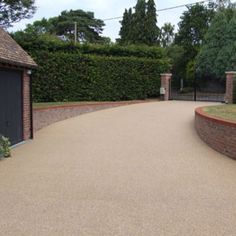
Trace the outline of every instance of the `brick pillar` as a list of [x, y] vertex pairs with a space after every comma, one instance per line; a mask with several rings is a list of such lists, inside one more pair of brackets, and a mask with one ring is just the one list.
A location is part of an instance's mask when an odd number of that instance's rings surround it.
[[161, 91], [163, 87], [165, 91], [165, 94], [161, 94], [162, 98], [162, 100], [166, 101], [170, 100], [171, 93], [170, 88], [171, 90], [170, 86], [172, 74], [168, 73], [164, 73], [166, 74], [161, 74]]
[[26, 140], [30, 139], [31, 129], [30, 109], [30, 78], [28, 74], [26, 68], [23, 73], [23, 139]]
[[233, 102], [233, 84], [234, 76], [236, 76], [236, 71], [228, 71], [230, 72], [226, 72], [226, 91], [225, 102], [229, 104], [232, 104]]

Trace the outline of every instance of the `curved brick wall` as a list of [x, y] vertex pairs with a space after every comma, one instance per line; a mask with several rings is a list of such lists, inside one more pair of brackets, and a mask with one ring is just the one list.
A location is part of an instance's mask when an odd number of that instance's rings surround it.
[[142, 101], [135, 101], [113, 102], [104, 102], [88, 103], [77, 105], [58, 106], [47, 108], [38, 108], [34, 109], [33, 114], [34, 131], [40, 130], [41, 129], [53, 123], [70, 118], [86, 113], [100, 110], [105, 109], [121, 106], [147, 102], [156, 101], [158, 100], [144, 100]]
[[213, 117], [205, 113], [202, 108], [197, 108], [195, 111], [195, 127], [198, 133], [202, 140], [206, 142], [209, 146], [221, 153], [226, 155], [234, 159], [236, 159], [236, 122], [221, 120], [223, 119]]

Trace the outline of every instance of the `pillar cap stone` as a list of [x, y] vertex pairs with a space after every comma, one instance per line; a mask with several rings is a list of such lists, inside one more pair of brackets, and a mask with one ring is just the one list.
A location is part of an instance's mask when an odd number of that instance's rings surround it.
[[236, 71], [227, 71], [224, 73], [229, 74], [236, 74]]
[[[161, 76], [172, 76], [172, 73], [162, 73]], [[235, 71], [235, 73], [236, 73], [236, 72]]]

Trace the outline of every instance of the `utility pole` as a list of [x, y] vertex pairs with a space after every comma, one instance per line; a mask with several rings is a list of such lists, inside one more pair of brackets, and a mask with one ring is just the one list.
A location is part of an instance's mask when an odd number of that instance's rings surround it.
[[74, 41], [76, 45], [77, 42], [77, 22], [74, 22]]

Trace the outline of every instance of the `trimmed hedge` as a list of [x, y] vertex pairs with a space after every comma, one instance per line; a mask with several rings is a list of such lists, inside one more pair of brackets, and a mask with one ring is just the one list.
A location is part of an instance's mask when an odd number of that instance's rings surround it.
[[38, 70], [33, 75], [33, 96], [34, 102], [46, 102], [69, 101], [114, 101], [125, 100], [142, 99], [159, 96], [160, 78], [160, 73], [167, 72], [169, 68], [169, 63], [167, 59], [158, 59], [131, 57], [115, 57], [109, 56], [87, 55], [73, 52], [69, 53], [60, 51], [55, 52], [43, 51], [39, 51], [36, 53], [31, 53], [39, 66]]
[[158, 47], [151, 47], [143, 45], [137, 45], [121, 46], [116, 44], [112, 45], [88, 44], [76, 44], [69, 42], [64, 42], [55, 37], [47, 35], [39, 36], [34, 37], [36, 38], [31, 38], [31, 37], [23, 34], [20, 38], [13, 34], [14, 39], [27, 51], [31, 53], [42, 51], [54, 52], [79, 53], [93, 55], [105, 56], [134, 57], [144, 58], [161, 59], [165, 57], [166, 55], [165, 49]]

